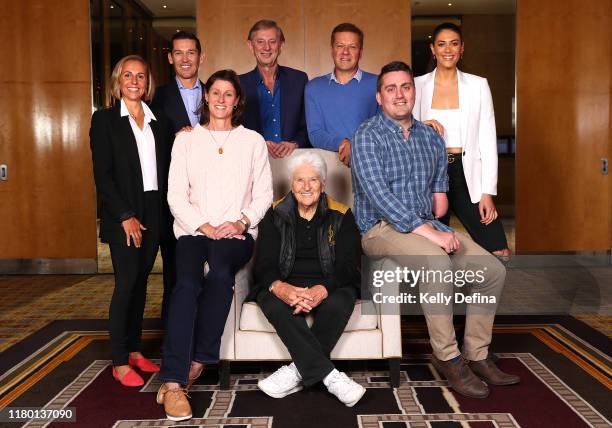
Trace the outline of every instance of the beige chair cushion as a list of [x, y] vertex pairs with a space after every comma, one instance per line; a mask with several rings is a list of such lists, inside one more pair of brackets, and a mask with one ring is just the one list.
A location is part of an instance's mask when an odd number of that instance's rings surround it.
[[[240, 331], [253, 331], [274, 333], [275, 329], [269, 322], [256, 302], [245, 302], [242, 306], [242, 310], [240, 320]], [[372, 305], [372, 302], [364, 302], [357, 300], [353, 311], [344, 332], [367, 330], [373, 330], [378, 328], [378, 315], [362, 315], [362, 305]], [[309, 326], [312, 326], [313, 318], [311, 315], [307, 315], [306, 320]], [[376, 314], [373, 308], [363, 309], [367, 314]]]

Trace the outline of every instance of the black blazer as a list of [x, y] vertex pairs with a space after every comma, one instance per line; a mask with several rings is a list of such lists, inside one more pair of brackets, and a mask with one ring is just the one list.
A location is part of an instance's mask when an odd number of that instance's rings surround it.
[[[90, 144], [92, 155], [94, 175], [99, 205], [100, 237], [103, 242], [112, 243], [126, 243], [126, 237], [120, 222], [132, 216], [142, 220], [144, 212], [144, 191], [141, 167], [137, 145], [128, 116], [120, 117], [120, 102], [113, 107], [97, 111], [93, 114], [90, 131]], [[158, 189], [160, 200], [160, 237], [162, 241], [172, 237], [172, 220], [167, 201], [168, 175], [172, 144], [174, 135], [162, 113], [153, 111], [158, 120], [152, 120], [150, 124], [155, 140]]]
[[[162, 111], [170, 122], [172, 132], [175, 133], [185, 126], [191, 126], [190, 120], [184, 104], [175, 78], [173, 77], [169, 83], [163, 86], [157, 88], [151, 104], [152, 109]], [[204, 85], [200, 80], [200, 85], [204, 93]]]
[[[308, 80], [307, 74], [301, 71], [278, 65], [277, 76], [279, 80], [281, 113], [281, 140], [286, 141], [296, 141], [300, 148], [311, 147], [308, 138], [305, 115], [304, 100], [304, 89]], [[262, 134], [262, 127], [257, 86], [261, 78], [257, 67], [253, 70], [240, 76], [241, 85], [246, 97], [246, 105], [242, 120], [243, 126], [256, 131]]]

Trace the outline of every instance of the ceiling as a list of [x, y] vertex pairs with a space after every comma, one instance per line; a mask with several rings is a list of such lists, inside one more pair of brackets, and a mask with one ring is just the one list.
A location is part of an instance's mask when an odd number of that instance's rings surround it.
[[[417, 16], [422, 15], [451, 15], [474, 14], [515, 14], [515, 0], [411, 0], [412, 6], [412, 14]], [[196, 0], [138, 0], [150, 10], [155, 17], [195, 17], [196, 11]]]
[[515, 14], [516, 4], [516, 0], [411, 0], [412, 6], [412, 16], [435, 15], [453, 15], [476, 14]]
[[137, 0], [142, 4], [150, 11], [155, 18], [164, 17], [191, 17], [195, 18], [196, 12], [196, 0]]

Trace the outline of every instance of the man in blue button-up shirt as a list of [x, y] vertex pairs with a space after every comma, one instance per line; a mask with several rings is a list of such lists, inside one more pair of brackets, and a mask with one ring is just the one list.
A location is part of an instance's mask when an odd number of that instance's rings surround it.
[[[518, 383], [520, 379], [516, 376], [502, 372], [488, 356], [488, 346], [491, 340], [493, 321], [505, 279], [505, 268], [498, 260], [467, 237], [454, 231], [437, 220], [447, 209], [446, 191], [448, 190], [447, 161], [444, 142], [435, 131], [412, 117], [415, 95], [414, 81], [410, 67], [403, 62], [393, 62], [383, 67], [377, 81], [376, 99], [381, 109], [380, 113], [364, 122], [357, 131], [351, 148], [353, 187], [355, 198], [355, 216], [362, 235], [363, 250], [367, 255], [392, 257], [415, 271], [421, 269], [432, 275], [420, 280], [416, 303], [420, 303], [426, 318], [433, 353], [432, 362], [439, 371], [444, 374], [455, 391], [472, 398], [484, 398], [489, 394], [488, 387], [479, 378], [490, 384], [503, 385]], [[464, 297], [475, 298], [467, 305], [463, 355], [458, 348], [453, 323], [453, 301]], [[449, 271], [452, 277], [461, 269], [466, 273], [466, 266], [482, 277], [470, 282], [470, 294], [458, 287], [464, 283], [446, 280]], [[418, 256], [402, 258], [397, 256]]]
[[241, 85], [246, 98], [245, 110], [242, 117], [243, 125], [260, 133], [265, 138], [270, 156], [276, 158], [289, 156], [295, 148], [311, 147], [308, 140], [304, 107], [304, 91], [308, 78], [304, 72], [277, 64], [285, 39], [282, 29], [273, 20], [260, 20], [253, 25], [248, 34], [248, 46], [258, 65], [250, 72], [240, 75]]

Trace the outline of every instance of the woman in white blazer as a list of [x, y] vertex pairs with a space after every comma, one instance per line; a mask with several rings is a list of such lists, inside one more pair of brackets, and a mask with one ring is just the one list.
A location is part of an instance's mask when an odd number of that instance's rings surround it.
[[[448, 156], [449, 190], [448, 194], [449, 207], [459, 219], [475, 242], [497, 256], [510, 256], [502, 224], [498, 217], [493, 198], [497, 193], [497, 147], [495, 121], [491, 93], [486, 79], [457, 70], [457, 64], [463, 55], [464, 46], [460, 28], [453, 23], [442, 23], [434, 30], [430, 47], [436, 67], [432, 72], [415, 78], [416, 100], [413, 112], [414, 117], [433, 127], [445, 140]], [[440, 219], [448, 224], [450, 212]]]

